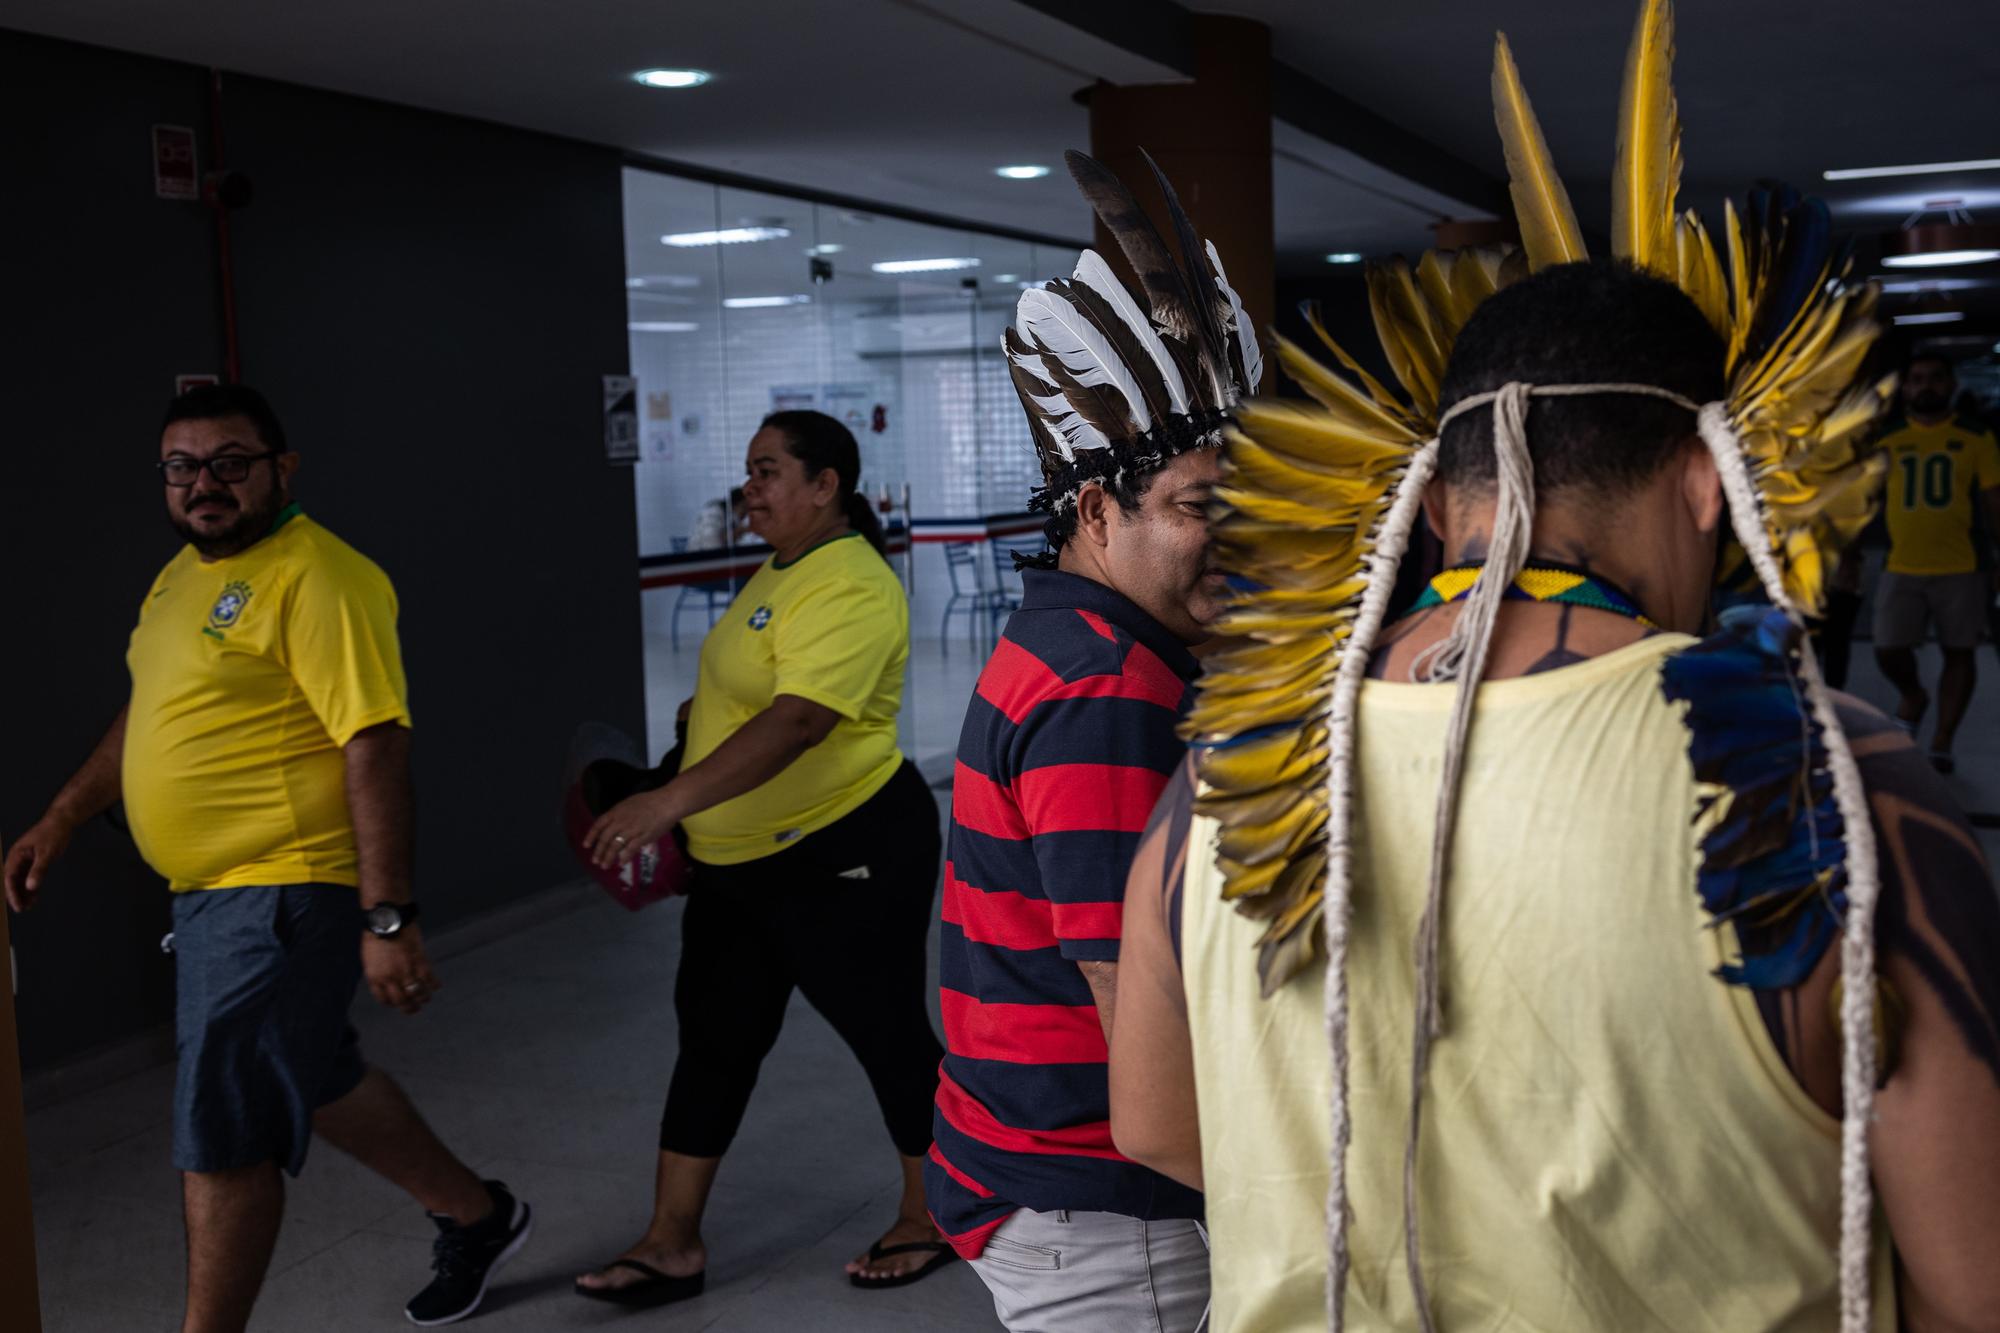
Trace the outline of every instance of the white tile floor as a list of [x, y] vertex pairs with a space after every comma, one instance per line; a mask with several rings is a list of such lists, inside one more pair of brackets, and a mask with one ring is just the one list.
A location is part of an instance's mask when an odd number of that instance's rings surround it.
[[[678, 947], [679, 905], [667, 904], [633, 917], [590, 895], [580, 910], [445, 962], [446, 989], [423, 1017], [409, 1021], [362, 1001], [356, 1011], [369, 1057], [401, 1079], [445, 1138], [480, 1171], [506, 1179], [538, 1208], [537, 1236], [505, 1273], [476, 1327], [523, 1330], [623, 1326], [751, 1333], [868, 1330], [990, 1330], [997, 1327], [979, 1280], [962, 1264], [899, 1292], [858, 1292], [847, 1285], [840, 1265], [880, 1233], [895, 1209], [894, 1161], [862, 1074], [818, 1015], [796, 1001], [735, 1148], [723, 1167], [710, 1219], [711, 1287], [698, 1301], [637, 1316], [580, 1301], [567, 1291], [574, 1273], [617, 1253], [644, 1225], [657, 1118], [675, 1046], [670, 993]], [[52, 1333], [118, 1333], [174, 1327], [181, 1297], [182, 1245], [167, 1118], [171, 1071], [161, 1067], [33, 1114], [28, 1127], [46, 1328]], [[401, 1327], [400, 1306], [427, 1278], [429, 1223], [393, 1189], [323, 1147], [288, 1195], [285, 1228], [254, 1328], [286, 1333]], [[917, 641], [906, 710], [905, 749], [924, 761], [950, 754], [979, 662], [961, 638], [946, 658], [935, 641]], [[1969, 811], [2000, 812], [2000, 674], [1990, 648], [1980, 650], [1986, 681], [1962, 734], [1956, 790]], [[670, 735], [672, 708], [693, 684], [693, 634], [677, 656], [668, 650], [662, 593], [648, 596], [650, 704]], [[1878, 705], [1891, 702], [1865, 643], [1858, 644], [1850, 689]], [[1983, 831], [1989, 857], [2000, 856], [2000, 828]], [[1936, 654], [1925, 652], [1925, 677], [1935, 676]]]

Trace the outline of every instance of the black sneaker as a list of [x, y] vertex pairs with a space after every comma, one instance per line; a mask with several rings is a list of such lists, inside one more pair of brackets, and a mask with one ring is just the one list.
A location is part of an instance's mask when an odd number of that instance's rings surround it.
[[494, 1270], [526, 1244], [533, 1225], [530, 1205], [515, 1198], [502, 1182], [485, 1181], [495, 1205], [489, 1217], [471, 1226], [459, 1226], [446, 1216], [430, 1214], [440, 1231], [433, 1244], [434, 1280], [406, 1305], [406, 1316], [416, 1326], [441, 1326], [467, 1318], [479, 1308]]

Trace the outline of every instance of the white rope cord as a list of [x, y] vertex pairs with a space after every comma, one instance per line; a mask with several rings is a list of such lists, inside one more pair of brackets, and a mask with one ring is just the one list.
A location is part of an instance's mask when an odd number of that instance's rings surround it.
[[1467, 396], [1457, 401], [1439, 420], [1436, 431], [1439, 436], [1460, 415], [1496, 401], [1511, 389], [1522, 389], [1532, 398], [1603, 395], [1652, 397], [1664, 400], [1698, 414], [1702, 405], [1676, 392], [1658, 386], [1639, 383], [1604, 382], [1600, 383], [1506, 385], [1500, 389]]
[[1346, 971], [1352, 893], [1352, 798], [1357, 704], [1373, 645], [1379, 633], [1424, 492], [1435, 471], [1439, 446], [1434, 438], [1416, 449], [1395, 491], [1372, 548], [1366, 555], [1368, 574], [1359, 611], [1338, 668], [1329, 711], [1328, 866], [1322, 905], [1322, 924], [1326, 954], [1324, 1005], [1332, 1072], [1331, 1143], [1326, 1215], [1330, 1260], [1325, 1295], [1329, 1333], [1342, 1333], [1344, 1322], [1343, 1292], [1349, 1265], [1346, 1230], [1347, 1201], [1345, 1159], [1351, 1132], [1348, 1095], [1348, 999]]
[[[1823, 735], [1846, 847], [1848, 909], [1843, 931], [1841, 1021], [1843, 1044], [1842, 1192], [1839, 1272], [1842, 1333], [1868, 1333], [1871, 1297], [1872, 1188], [1868, 1164], [1868, 1132], [1872, 1123], [1876, 1072], [1874, 916], [1880, 888], [1875, 840], [1865, 791], [1858, 768], [1808, 640], [1802, 636], [1799, 655], [1808, 701]], [[1802, 614], [1785, 590], [1782, 572], [1771, 552], [1760, 505], [1739, 440], [1723, 403], [1709, 403], [1698, 411], [1698, 429], [1717, 465], [1735, 534], [1773, 604], [1798, 622]]]
[[1441, 1033], [1438, 954], [1442, 912], [1463, 769], [1478, 686], [1484, 674], [1501, 601], [1528, 558], [1535, 505], [1533, 468], [1525, 435], [1531, 385], [1510, 382], [1494, 396], [1492, 434], [1496, 468], [1496, 503], [1491, 548], [1451, 633], [1421, 656], [1433, 681], [1458, 680], [1458, 688], [1448, 726], [1434, 825], [1427, 899], [1416, 942], [1417, 975], [1410, 1078], [1410, 1106], [1403, 1175], [1405, 1262], [1422, 1333], [1435, 1333], [1420, 1254], [1418, 1196], [1416, 1174], [1424, 1086], [1431, 1044]]

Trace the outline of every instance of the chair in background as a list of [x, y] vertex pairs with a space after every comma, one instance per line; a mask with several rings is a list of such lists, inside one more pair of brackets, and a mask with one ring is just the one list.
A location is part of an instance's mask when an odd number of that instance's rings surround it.
[[973, 542], [948, 542], [943, 545], [952, 590], [941, 619], [940, 644], [943, 655], [948, 656], [950, 618], [955, 614], [966, 615], [969, 638], [976, 653], [982, 649], [984, 632], [990, 621], [992, 600], [996, 594], [983, 582]]
[[989, 543], [994, 567], [995, 589], [990, 606], [990, 617], [997, 636], [997, 627], [1004, 617], [1020, 607], [1023, 593], [1022, 579], [1013, 557], [1017, 554], [1031, 556], [1041, 552], [1046, 544], [1040, 534], [992, 538]]

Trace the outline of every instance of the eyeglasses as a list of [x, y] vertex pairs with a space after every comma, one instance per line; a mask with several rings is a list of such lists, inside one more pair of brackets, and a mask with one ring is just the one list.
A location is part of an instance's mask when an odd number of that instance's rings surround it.
[[223, 454], [204, 460], [176, 456], [156, 464], [167, 486], [177, 488], [192, 488], [205, 468], [221, 484], [235, 484], [247, 481], [254, 463], [277, 457], [282, 451], [273, 450], [258, 454]]

